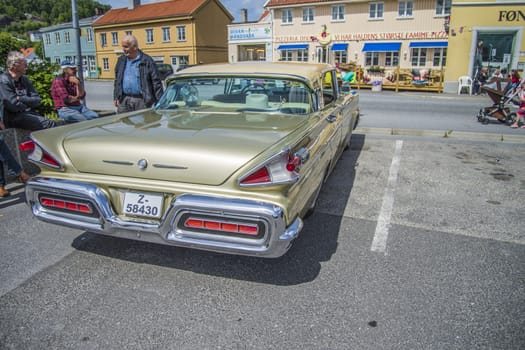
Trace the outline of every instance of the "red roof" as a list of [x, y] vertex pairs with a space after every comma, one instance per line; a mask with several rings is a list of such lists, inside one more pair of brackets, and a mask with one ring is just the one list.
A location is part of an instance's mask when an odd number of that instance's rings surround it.
[[337, 2], [333, 0], [269, 0], [265, 7], [269, 8], [270, 7], [285, 6], [292, 5], [309, 4], [313, 4], [327, 2]]
[[32, 47], [28, 47], [30, 48], [27, 48], [23, 49], [25, 48], [20, 49], [21, 53], [26, 57], [27, 57], [33, 53], [35, 49]]
[[[124, 8], [111, 9], [98, 19], [92, 24], [94, 27], [102, 25], [133, 22], [144, 20], [163, 18], [186, 16], [191, 15], [196, 12], [199, 8], [213, 0], [168, 0], [154, 3], [140, 5], [131, 10], [126, 7]], [[232, 20], [233, 18], [231, 15], [222, 5], [218, 0], [217, 3]]]

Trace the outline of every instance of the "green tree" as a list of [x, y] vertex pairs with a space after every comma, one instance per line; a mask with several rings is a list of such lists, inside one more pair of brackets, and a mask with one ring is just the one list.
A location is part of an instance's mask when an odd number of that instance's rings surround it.
[[15, 50], [19, 50], [22, 46], [23, 43], [19, 41], [14, 38], [8, 33], [4, 32], [0, 32], [0, 66], [5, 67], [6, 60], [8, 52]]

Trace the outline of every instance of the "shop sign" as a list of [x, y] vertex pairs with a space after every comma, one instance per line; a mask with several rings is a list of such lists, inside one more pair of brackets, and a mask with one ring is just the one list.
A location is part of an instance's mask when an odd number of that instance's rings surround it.
[[[364, 40], [362, 41], [385, 40], [417, 40], [440, 39], [448, 39], [449, 35], [446, 31], [438, 31], [436, 32], [424, 31], [418, 32], [394, 32], [372, 33], [346, 33], [330, 34], [330, 40], [339, 41], [357, 41]], [[275, 36], [275, 42], [281, 43], [288, 42], [292, 42], [313, 41], [311, 36], [292, 35], [288, 36]], [[314, 38], [318, 40], [319, 36]]]
[[350, 33], [334, 34], [333, 36], [336, 41], [364, 40], [368, 41], [377, 40], [415, 40], [420, 39], [424, 40], [429, 39], [447, 39], [449, 34], [445, 31], [434, 32], [424, 31], [418, 32], [394, 32], [372, 33]]
[[270, 28], [266, 27], [265, 28], [259, 27], [249, 27], [247, 28], [231, 28], [229, 32], [229, 40], [235, 40], [258, 39], [271, 39], [271, 32]]
[[499, 16], [498, 21], [501, 22], [519, 22], [524, 21], [525, 23], [525, 12], [518, 10], [519, 11], [514, 10], [510, 11], [502, 10], [503, 11], [499, 11]]

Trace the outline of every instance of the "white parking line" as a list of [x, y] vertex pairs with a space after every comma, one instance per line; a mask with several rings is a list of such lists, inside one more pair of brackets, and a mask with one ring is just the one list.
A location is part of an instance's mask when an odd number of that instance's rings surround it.
[[402, 140], [397, 140], [391, 165], [387, 184], [383, 198], [382, 205], [379, 215], [374, 236], [371, 247], [371, 251], [385, 253], [390, 223], [394, 200], [394, 192], [397, 181], [400, 162], [401, 150], [403, 142]]

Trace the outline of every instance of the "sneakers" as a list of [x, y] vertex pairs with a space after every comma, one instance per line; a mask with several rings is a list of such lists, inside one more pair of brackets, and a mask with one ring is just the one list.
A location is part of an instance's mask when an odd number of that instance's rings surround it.
[[6, 197], [10, 195], [10, 192], [5, 189], [4, 187], [0, 187], [0, 197]]

